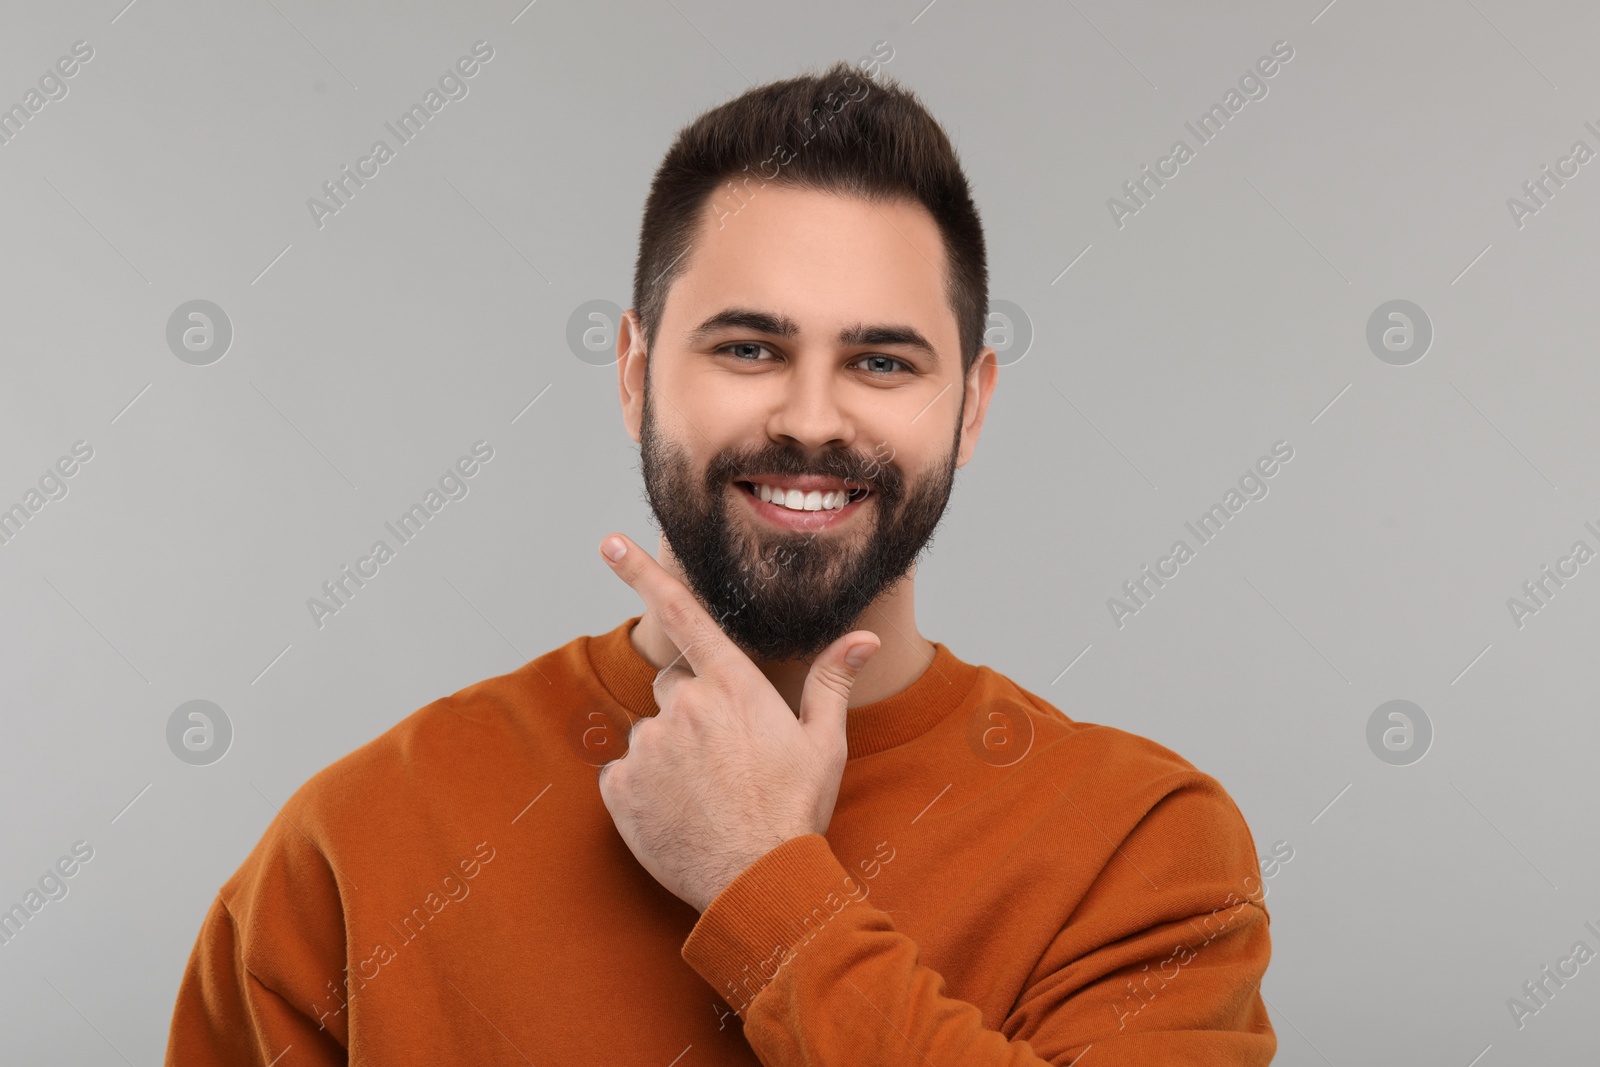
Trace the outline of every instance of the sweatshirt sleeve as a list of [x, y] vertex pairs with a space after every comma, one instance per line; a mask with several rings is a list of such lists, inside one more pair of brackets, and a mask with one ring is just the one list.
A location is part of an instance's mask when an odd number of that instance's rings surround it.
[[[744, 1016], [746, 1039], [766, 1067], [866, 1063], [891, 1067], [1071, 1064], [1092, 1047], [1095, 1061], [1135, 1067], [1265, 1067], [1277, 1048], [1258, 990], [1269, 956], [1267, 913], [1239, 883], [1257, 868], [1243, 819], [1219, 785], [1197, 772], [1198, 785], [1166, 795], [1115, 848], [1111, 858], [1047, 949], [998, 1031], [987, 1027], [978, 1006], [944, 995], [944, 976], [919, 962], [919, 948], [882, 909], [846, 895], [848, 874], [823, 836], [812, 833], [783, 843], [747, 868], [707, 907], [682, 948], [683, 959]], [[823, 907], [821, 930], [792, 950], [792, 931], [816, 914]], [[727, 994], [755, 974], [765, 983], [747, 1004]]]
[[170, 1026], [165, 1067], [289, 1067], [345, 1067], [348, 1013], [326, 984], [341, 978], [347, 955], [343, 935], [343, 914], [331, 868], [318, 850], [294, 830], [285, 828], [286, 817], [280, 812], [249, 857], [213, 901], [205, 917], [182, 978]]

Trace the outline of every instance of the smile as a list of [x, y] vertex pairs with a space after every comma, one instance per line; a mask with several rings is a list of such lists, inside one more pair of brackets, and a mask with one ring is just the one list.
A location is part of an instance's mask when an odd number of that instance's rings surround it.
[[854, 514], [871, 495], [871, 491], [865, 488], [849, 489], [838, 483], [832, 488], [787, 487], [751, 481], [737, 481], [735, 485], [756, 514], [770, 522], [792, 529], [820, 529], [832, 526]]
[[825, 490], [792, 488], [753, 482], [739, 482], [743, 488], [763, 501], [795, 511], [840, 510], [852, 501], [865, 498], [870, 490], [840, 488], [833, 490]]

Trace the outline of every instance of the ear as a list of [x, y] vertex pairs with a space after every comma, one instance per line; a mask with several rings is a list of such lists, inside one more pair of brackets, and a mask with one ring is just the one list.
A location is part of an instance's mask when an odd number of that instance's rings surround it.
[[965, 466], [974, 452], [984, 421], [988, 405], [997, 383], [998, 371], [995, 348], [985, 346], [979, 352], [967, 377], [965, 401], [963, 406], [961, 436], [957, 461], [957, 466]]
[[645, 376], [647, 372], [647, 353], [645, 349], [644, 332], [635, 309], [627, 309], [619, 324], [616, 344], [619, 394], [625, 427], [636, 444], [641, 441]]

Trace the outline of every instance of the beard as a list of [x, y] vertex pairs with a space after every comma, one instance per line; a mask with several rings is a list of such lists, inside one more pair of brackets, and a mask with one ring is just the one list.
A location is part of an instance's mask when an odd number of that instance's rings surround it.
[[[960, 421], [948, 456], [910, 482], [894, 462], [840, 448], [812, 455], [771, 442], [763, 447], [723, 450], [710, 459], [702, 476], [696, 477], [688, 450], [662, 438], [655, 427], [647, 384], [642, 417], [641, 462], [647, 496], [666, 541], [685, 572], [689, 586], [729, 638], [754, 660], [809, 660], [854, 628], [868, 606], [908, 573], [936, 529], [948, 502], [957, 466]], [[742, 506], [730, 493], [746, 491], [735, 481], [806, 474], [836, 477], [872, 493], [857, 507], [860, 512], [830, 530], [786, 531], [756, 518], [737, 518], [731, 513]]]

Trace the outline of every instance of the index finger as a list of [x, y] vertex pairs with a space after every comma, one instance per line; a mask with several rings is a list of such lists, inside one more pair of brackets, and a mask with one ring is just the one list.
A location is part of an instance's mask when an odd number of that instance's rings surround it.
[[[678, 647], [697, 677], [730, 677], [737, 673], [739, 660], [748, 661], [690, 591], [637, 544], [621, 534], [612, 534], [601, 541], [601, 553], [615, 572], [639, 595], [673, 644]], [[620, 544], [622, 552], [616, 556], [611, 555]]]

